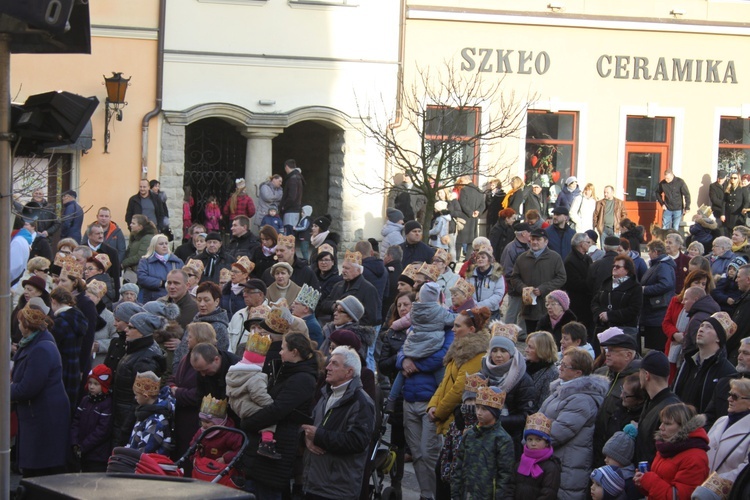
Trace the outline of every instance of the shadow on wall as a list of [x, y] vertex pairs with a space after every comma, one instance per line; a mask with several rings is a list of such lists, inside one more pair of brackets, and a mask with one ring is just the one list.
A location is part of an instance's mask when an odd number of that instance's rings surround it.
[[701, 181], [701, 185], [698, 191], [696, 198], [696, 203], [695, 208], [705, 204], [706, 205], [710, 206], [709, 191], [709, 187], [712, 182], [711, 178], [708, 174], [704, 174]]

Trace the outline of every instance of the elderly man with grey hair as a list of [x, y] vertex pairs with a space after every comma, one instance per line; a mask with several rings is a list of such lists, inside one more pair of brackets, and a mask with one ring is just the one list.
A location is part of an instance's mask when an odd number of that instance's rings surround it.
[[715, 280], [725, 274], [728, 267], [735, 255], [731, 250], [732, 246], [732, 242], [731, 239], [725, 236], [720, 236], [715, 239], [712, 246], [712, 253], [710, 258], [712, 275], [713, 273]]
[[307, 449], [304, 457], [305, 477], [304, 490], [307, 498], [324, 499], [359, 498], [370, 442], [375, 424], [375, 404], [364, 391], [360, 380], [361, 362], [358, 353], [348, 346], [338, 346], [332, 353], [326, 369], [326, 384], [321, 398], [313, 411], [313, 425], [302, 425]]

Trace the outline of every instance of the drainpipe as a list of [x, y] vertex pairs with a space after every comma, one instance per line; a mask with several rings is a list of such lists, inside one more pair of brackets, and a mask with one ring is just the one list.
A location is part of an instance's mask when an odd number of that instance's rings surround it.
[[141, 179], [148, 179], [148, 145], [149, 123], [151, 119], [157, 116], [162, 111], [163, 91], [164, 57], [166, 12], [166, 4], [167, 0], [160, 0], [159, 15], [157, 60], [156, 93], [155, 107], [145, 115], [142, 120], [142, 166]]
[[[403, 90], [404, 66], [405, 38], [406, 0], [401, 0], [399, 10], [399, 33], [397, 63], [396, 102], [396, 109], [395, 120], [387, 125], [389, 129], [396, 129], [400, 127], [402, 123], [402, 114], [401, 110]], [[392, 179], [393, 175], [391, 164], [386, 151], [385, 166], [386, 175], [384, 181], [385, 186]], [[386, 206], [384, 210], [387, 209], [387, 194], [385, 194], [383, 202]]]

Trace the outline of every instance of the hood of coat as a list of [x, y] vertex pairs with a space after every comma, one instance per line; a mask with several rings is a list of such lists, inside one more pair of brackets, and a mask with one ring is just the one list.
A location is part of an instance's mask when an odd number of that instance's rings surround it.
[[413, 325], [418, 324], [420, 331], [444, 331], [446, 327], [443, 320], [446, 311], [439, 303], [435, 302], [422, 303], [417, 302], [413, 303], [410, 317]]
[[197, 314], [194, 318], [194, 322], [204, 322], [212, 324], [215, 323], [223, 323], [225, 327], [228, 326], [229, 322], [228, 316], [226, 312], [223, 308], [219, 307], [212, 312], [204, 316]]
[[709, 230], [713, 230], [717, 228], [718, 226], [717, 221], [711, 218], [701, 217], [696, 220], [696, 223], [700, 225], [700, 226]]
[[448, 349], [443, 361], [443, 365], [448, 365], [451, 361], [455, 362], [457, 366], [461, 366], [472, 359], [479, 354], [484, 355], [489, 347], [490, 334], [488, 330], [484, 329], [474, 333], [461, 338], [456, 338]]
[[381, 236], [385, 237], [393, 233], [398, 233], [400, 234], [404, 227], [404, 225], [395, 222], [387, 221], [381, 230]]
[[[491, 271], [489, 275], [491, 280], [495, 281], [502, 278], [503, 274], [503, 270], [502, 265], [498, 262], [493, 262], [491, 266]], [[471, 276], [473, 277], [478, 275], [478, 269], [476, 266], [472, 266], [471, 272]]]
[[372, 273], [376, 278], [380, 278], [387, 274], [387, 271], [383, 262], [383, 260], [378, 257], [373, 256], [365, 258], [362, 262], [362, 266]]
[[667, 255], [661, 255], [656, 258], [651, 260], [649, 264], [649, 269], [653, 268], [656, 264], [665, 264], [672, 267], [672, 268], [676, 268], [676, 264], [672, 258]]
[[688, 316], [691, 317], [700, 312], [706, 313], [710, 315], [720, 311], [720, 307], [711, 295], [707, 295], [697, 300], [693, 305], [691, 309], [688, 313]]
[[703, 427], [706, 422], [706, 417], [702, 414], [698, 414], [693, 417], [684, 425], [670, 438], [666, 440], [661, 437], [661, 432], [657, 430], [654, 436], [657, 441], [664, 441], [672, 443], [679, 443], [693, 437], [703, 439], [708, 443], [709, 441], [707, 433]]
[[607, 377], [599, 375], [591, 375], [589, 376], [583, 376], [572, 380], [562, 385], [562, 380], [558, 379], [552, 382], [550, 386], [550, 393], [556, 393], [560, 399], [564, 399], [578, 393], [591, 395], [591, 396], [604, 398], [609, 388], [610, 382]]

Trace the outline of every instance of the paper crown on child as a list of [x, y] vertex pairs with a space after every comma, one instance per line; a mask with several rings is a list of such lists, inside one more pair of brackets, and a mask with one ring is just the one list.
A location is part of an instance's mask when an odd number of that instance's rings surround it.
[[355, 265], [362, 266], [362, 254], [356, 251], [352, 252], [347, 250], [344, 259], [344, 263], [357, 264]]
[[265, 356], [269, 349], [272, 342], [269, 336], [261, 334], [257, 332], [252, 332], [248, 337], [245, 348], [245, 352], [250, 352], [259, 354]]
[[183, 268], [184, 271], [187, 271], [189, 269], [194, 271], [199, 277], [203, 274], [205, 267], [202, 261], [195, 259], [190, 259]]
[[706, 489], [717, 496], [721, 499], [725, 499], [729, 497], [733, 484], [731, 480], [720, 477], [718, 473], [714, 471], [703, 483], [701, 487]]
[[470, 283], [462, 278], [459, 278], [451, 289], [450, 288], [451, 293], [459, 292], [463, 294], [466, 298], [472, 297], [475, 291], [475, 287]]
[[255, 268], [255, 264], [246, 256], [242, 256], [238, 258], [236, 262], [232, 264], [232, 267], [236, 267], [243, 272], [247, 274], [251, 273]]
[[451, 261], [450, 253], [445, 249], [443, 248], [437, 248], [434, 255], [433, 256], [433, 262], [435, 259], [439, 259], [446, 263], [452, 262]]
[[280, 233], [277, 238], [277, 247], [284, 247], [290, 249], [295, 249], [295, 237], [292, 235], [287, 236]]
[[304, 283], [296, 298], [295, 297], [295, 301], [307, 307], [312, 311], [315, 311], [318, 302], [321, 295], [321, 293], [310, 286]]
[[500, 410], [503, 408], [507, 393], [496, 387], [479, 387], [477, 393], [476, 404], [481, 405]]
[[526, 418], [526, 423], [523, 434], [524, 438], [528, 435], [534, 435], [546, 440], [549, 441], [551, 431], [552, 419], [547, 418], [543, 413], [537, 411], [537, 413], [530, 415]]
[[699, 206], [697, 213], [699, 214], [705, 218], [712, 218], [713, 214], [712, 208], [709, 206], [704, 204]]
[[507, 338], [516, 343], [518, 335], [518, 327], [514, 324], [506, 324], [499, 321], [493, 321], [490, 326], [490, 329], [492, 336], [499, 336]]
[[489, 386], [486, 377], [481, 373], [477, 373], [470, 375], [467, 372], [465, 383], [462, 399], [464, 402], [468, 399], [476, 398], [477, 393], [479, 388]]
[[224, 268], [220, 270], [220, 281], [227, 281], [231, 280], [231, 270], [226, 268]]
[[107, 285], [103, 282], [95, 279], [87, 284], [86, 291], [101, 300], [107, 292]]
[[214, 418], [222, 418], [226, 416], [227, 412], [227, 399], [219, 399], [213, 398], [211, 394], [204, 396], [202, 400], [199, 412], [210, 416]]
[[151, 397], [154, 397], [158, 395], [160, 390], [160, 380], [153, 380], [150, 378], [144, 376], [140, 372], [136, 377], [133, 387], [133, 391], [135, 394], [139, 394]]
[[64, 274], [70, 278], [82, 278], [83, 274], [83, 264], [78, 262], [75, 257], [69, 255], [60, 259], [61, 261], [60, 265], [62, 269], [62, 274]]
[[432, 281], [437, 281], [440, 275], [440, 271], [436, 265], [432, 264], [423, 263], [417, 272], [426, 276]]
[[103, 253], [97, 253], [92, 257], [101, 263], [104, 268], [104, 271], [107, 272], [111, 266], [112, 264], [110, 259], [108, 255]]

